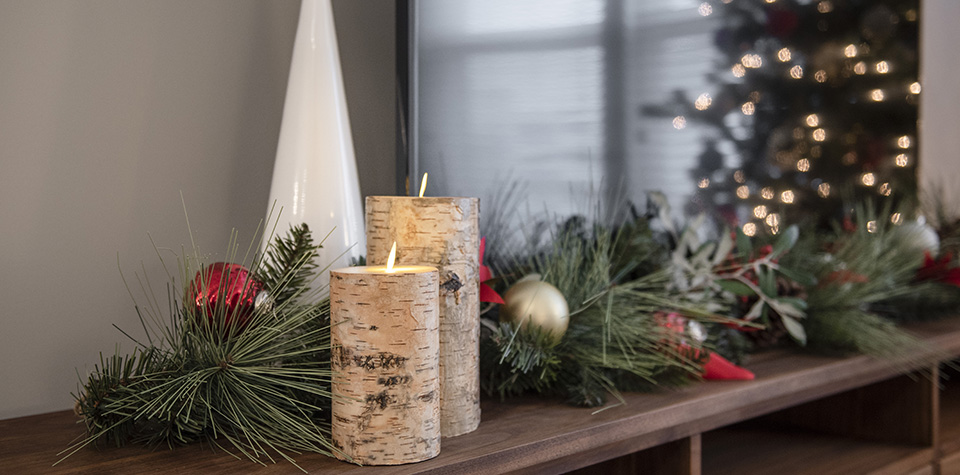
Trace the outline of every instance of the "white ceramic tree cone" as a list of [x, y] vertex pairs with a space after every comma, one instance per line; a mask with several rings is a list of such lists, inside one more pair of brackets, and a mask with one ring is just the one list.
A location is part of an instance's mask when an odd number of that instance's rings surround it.
[[[324, 243], [317, 260], [319, 267], [341, 268], [349, 265], [351, 257], [361, 256], [365, 249], [364, 218], [361, 205], [358, 176], [341, 71], [331, 0], [303, 0], [293, 53], [268, 208], [268, 213], [275, 201], [277, 208], [283, 207], [276, 233], [283, 235], [291, 224], [307, 223], [317, 242], [333, 230]], [[326, 287], [329, 281], [329, 273], [321, 272], [314, 284], [314, 288]]]

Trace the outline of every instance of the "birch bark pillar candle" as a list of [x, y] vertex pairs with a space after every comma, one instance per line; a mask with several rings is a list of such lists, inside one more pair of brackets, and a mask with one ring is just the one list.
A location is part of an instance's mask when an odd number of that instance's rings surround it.
[[428, 197], [369, 196], [366, 201], [367, 259], [373, 262], [382, 262], [387, 256], [393, 242], [398, 242], [397, 263], [435, 266], [439, 269], [440, 287], [440, 365], [441, 387], [441, 432], [444, 437], [457, 436], [475, 430], [480, 422], [479, 387], [479, 331], [480, 327], [479, 276], [479, 199], [459, 197]]
[[332, 441], [341, 452], [336, 457], [365, 465], [392, 465], [422, 461], [437, 456], [440, 450], [440, 419], [438, 273], [436, 268], [423, 266], [397, 266], [391, 271], [381, 267], [353, 267], [330, 271], [332, 367], [334, 374], [332, 385]]

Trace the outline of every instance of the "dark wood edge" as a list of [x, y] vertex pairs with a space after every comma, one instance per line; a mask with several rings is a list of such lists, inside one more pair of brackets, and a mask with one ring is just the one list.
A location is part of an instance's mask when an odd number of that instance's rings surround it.
[[[626, 406], [609, 408], [594, 416], [590, 410], [565, 407], [559, 402], [533, 398], [513, 400], [503, 403], [485, 402], [488, 412], [478, 431], [460, 437], [444, 440], [440, 457], [417, 464], [392, 467], [357, 467], [313, 454], [297, 457], [307, 469], [330, 473], [419, 473], [504, 473], [536, 467], [556, 467], [555, 461], [566, 459], [593, 463], [698, 435], [703, 432], [883, 380], [960, 353], [960, 319], [911, 327], [928, 345], [908, 362], [896, 364], [863, 356], [833, 358], [790, 352], [761, 355], [747, 366], [758, 375], [754, 382], [711, 382], [693, 385], [682, 390], [649, 394], [625, 394]], [[70, 427], [74, 418], [68, 411], [0, 421], [0, 446], [17, 437], [18, 431], [42, 421], [50, 428]], [[130, 462], [123, 466], [125, 474], [156, 470], [156, 463], [174, 462], [194, 456], [195, 451], [179, 449], [177, 454], [115, 455]], [[56, 452], [63, 448], [44, 444], [42, 429], [34, 429], [16, 440], [19, 447], [36, 448], [37, 453], [9, 453], [0, 447], [0, 466], [37, 456], [40, 450]], [[287, 472], [292, 466], [270, 466], [260, 469], [246, 461], [234, 462], [225, 455], [208, 455], [215, 464], [219, 457], [233, 469], [269, 473]], [[100, 463], [95, 453], [85, 463]], [[548, 427], [529, 431], [537, 424]], [[65, 467], [74, 472], [78, 465]], [[571, 468], [584, 464], [571, 462]]]

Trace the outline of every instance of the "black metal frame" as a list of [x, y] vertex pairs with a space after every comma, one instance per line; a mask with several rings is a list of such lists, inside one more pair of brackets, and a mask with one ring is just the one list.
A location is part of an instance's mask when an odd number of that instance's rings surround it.
[[417, 127], [417, 116], [416, 107], [417, 101], [416, 60], [417, 48], [415, 0], [396, 0], [396, 53], [397, 99], [396, 192], [401, 195], [411, 195], [410, 177], [418, 177], [419, 165], [416, 150], [416, 134], [410, 133]]

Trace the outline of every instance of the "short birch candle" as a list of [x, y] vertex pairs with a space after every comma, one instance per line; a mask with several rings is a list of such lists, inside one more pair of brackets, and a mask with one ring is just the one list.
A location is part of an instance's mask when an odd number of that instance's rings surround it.
[[441, 387], [441, 432], [444, 437], [457, 436], [475, 430], [480, 423], [479, 382], [479, 333], [480, 329], [479, 272], [479, 199], [462, 197], [424, 197], [368, 196], [366, 202], [367, 258], [373, 262], [380, 262], [387, 257], [393, 242], [398, 242], [397, 263], [437, 266], [440, 276], [440, 365]]
[[340, 458], [366, 465], [392, 465], [422, 461], [437, 456], [440, 451], [440, 410], [438, 272], [435, 267], [402, 265], [389, 269], [385, 266], [351, 267], [331, 271], [330, 282], [332, 365], [334, 376], [332, 387], [332, 439]]

